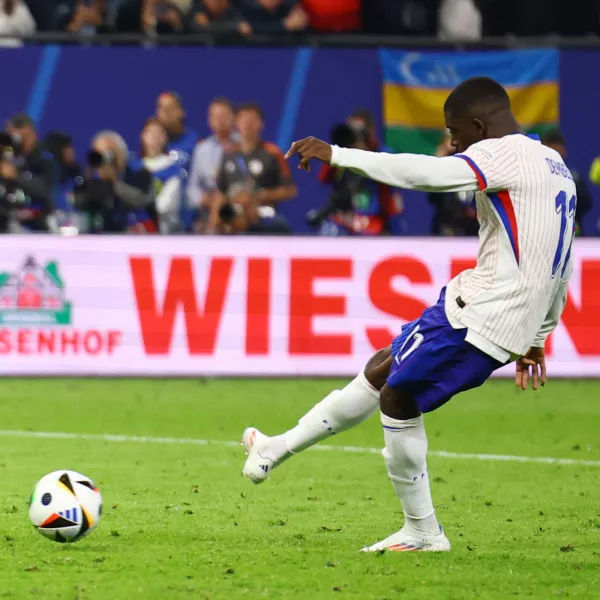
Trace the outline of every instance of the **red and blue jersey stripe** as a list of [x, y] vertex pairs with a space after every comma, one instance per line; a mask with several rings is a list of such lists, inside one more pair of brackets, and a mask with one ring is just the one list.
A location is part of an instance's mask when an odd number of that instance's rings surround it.
[[[518, 265], [520, 257], [517, 221], [513, 203], [507, 190], [494, 193], [487, 194], [492, 204], [496, 210], [503, 224], [506, 231]], [[454, 156], [461, 158], [467, 162], [476, 175], [480, 191], [484, 191], [488, 185], [487, 180], [484, 174], [475, 162], [469, 156], [458, 154]]]

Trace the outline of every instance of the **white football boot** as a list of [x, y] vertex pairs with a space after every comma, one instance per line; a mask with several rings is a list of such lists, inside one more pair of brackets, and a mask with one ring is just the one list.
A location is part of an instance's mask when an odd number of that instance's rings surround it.
[[264, 451], [265, 442], [270, 438], [253, 427], [247, 427], [243, 433], [242, 437], [241, 444], [246, 449], [247, 458], [243, 468], [242, 474], [256, 484], [262, 483], [268, 476], [275, 465], [274, 460], [261, 454], [261, 449]]
[[362, 548], [361, 552], [378, 552], [382, 551], [405, 552], [423, 551], [432, 552], [437, 552], [450, 551], [451, 547], [449, 540], [445, 535], [441, 526], [438, 534], [426, 536], [405, 525], [401, 530], [391, 535], [382, 541], [368, 547]]

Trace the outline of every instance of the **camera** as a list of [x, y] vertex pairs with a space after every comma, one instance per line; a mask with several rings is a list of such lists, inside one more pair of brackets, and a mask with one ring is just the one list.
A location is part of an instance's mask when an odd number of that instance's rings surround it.
[[228, 224], [232, 223], [239, 215], [243, 213], [243, 208], [241, 205], [228, 202], [221, 207], [219, 211], [219, 217], [223, 223]]
[[0, 160], [5, 161], [11, 161], [21, 155], [21, 141], [18, 136], [13, 135], [7, 132], [0, 132]]
[[114, 152], [108, 151], [101, 152], [92, 149], [88, 153], [87, 157], [88, 163], [92, 168], [98, 168], [107, 165], [112, 165], [115, 161], [116, 156]]
[[[358, 191], [362, 177], [349, 171], [345, 170], [338, 173], [333, 183], [333, 189], [328, 201], [325, 205], [320, 208], [309, 211], [305, 217], [308, 225], [314, 228], [318, 228], [328, 217], [337, 212], [348, 212], [353, 210], [353, 205], [352, 201], [354, 194]], [[332, 128], [330, 136], [332, 143], [341, 147], [351, 148], [359, 141], [359, 137], [354, 129], [345, 123], [340, 123]]]
[[9, 231], [12, 224], [18, 222], [17, 210], [28, 207], [30, 200], [21, 187], [16, 181], [0, 179], [0, 233], [5, 233]]

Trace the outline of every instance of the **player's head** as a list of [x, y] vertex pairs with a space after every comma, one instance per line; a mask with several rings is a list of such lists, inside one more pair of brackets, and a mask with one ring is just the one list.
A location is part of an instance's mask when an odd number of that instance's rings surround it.
[[463, 82], [456, 87], [447, 98], [444, 107], [446, 124], [451, 136], [451, 143], [459, 153], [464, 151], [471, 145], [484, 139], [500, 137], [513, 133], [517, 133], [519, 128], [511, 110], [510, 98], [502, 85], [492, 79], [485, 77], [474, 77]]

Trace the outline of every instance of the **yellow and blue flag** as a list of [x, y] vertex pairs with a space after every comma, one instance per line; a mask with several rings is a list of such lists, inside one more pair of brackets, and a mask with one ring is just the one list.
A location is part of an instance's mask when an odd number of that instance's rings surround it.
[[477, 52], [416, 52], [381, 49], [380, 54], [384, 79], [383, 101], [386, 145], [398, 152], [407, 152], [433, 154], [437, 146], [442, 140], [445, 127], [443, 109], [445, 100], [454, 87], [464, 80], [476, 76], [487, 76], [501, 83], [508, 91], [516, 118], [526, 131], [540, 134], [557, 126], [559, 118], [559, 55], [557, 50], [547, 49]]

